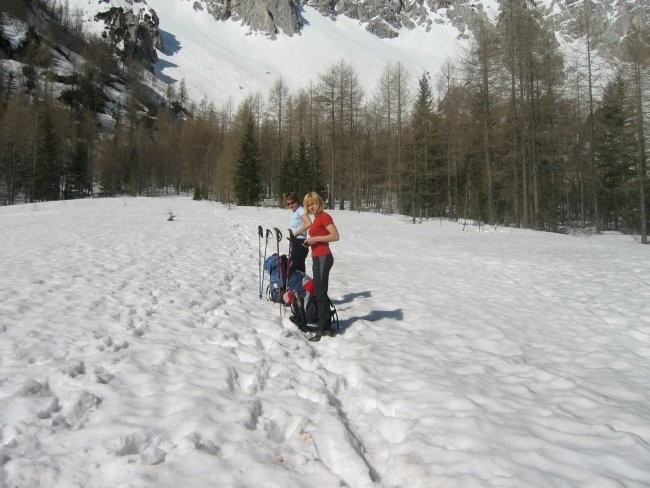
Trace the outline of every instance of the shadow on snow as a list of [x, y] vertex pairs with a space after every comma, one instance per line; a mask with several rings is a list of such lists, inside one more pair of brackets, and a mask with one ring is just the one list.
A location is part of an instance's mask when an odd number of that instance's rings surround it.
[[[403, 309], [396, 309], [394, 310], [374, 310], [364, 316], [360, 316], [348, 317], [344, 319], [339, 319], [339, 333], [343, 333], [356, 322], [361, 320], [369, 322], [375, 322], [386, 319], [399, 320], [403, 320]], [[364, 291], [360, 292], [348, 293], [339, 300], [332, 300], [332, 303], [336, 306], [343, 304], [349, 303], [358, 298], [369, 298], [371, 295], [371, 291]]]

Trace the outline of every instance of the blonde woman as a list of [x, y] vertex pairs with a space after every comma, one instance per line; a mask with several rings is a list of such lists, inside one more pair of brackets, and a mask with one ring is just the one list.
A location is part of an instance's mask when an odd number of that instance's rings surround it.
[[328, 293], [329, 273], [334, 263], [334, 259], [328, 244], [339, 240], [339, 233], [331, 215], [324, 211], [324, 203], [320, 195], [314, 191], [305, 195], [303, 202], [305, 209], [315, 217], [308, 232], [309, 236], [305, 239], [305, 244], [311, 247], [312, 269], [316, 290], [316, 300], [318, 312], [318, 332], [308, 340], [316, 342], [324, 335], [332, 336], [331, 325], [330, 303]]

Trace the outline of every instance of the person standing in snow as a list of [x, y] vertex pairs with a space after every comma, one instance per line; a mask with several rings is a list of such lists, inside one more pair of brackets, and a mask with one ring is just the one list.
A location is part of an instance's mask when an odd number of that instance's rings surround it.
[[331, 215], [324, 211], [324, 202], [318, 193], [311, 192], [306, 194], [303, 200], [303, 204], [307, 211], [315, 217], [308, 232], [309, 236], [304, 242], [311, 247], [312, 265], [313, 276], [316, 289], [316, 300], [318, 312], [318, 331], [309, 341], [319, 341], [323, 335], [332, 336], [331, 327], [330, 302], [328, 294], [329, 273], [335, 262], [329, 246], [330, 242], [339, 241], [339, 233]]
[[286, 205], [292, 212], [289, 227], [292, 232], [294, 237], [290, 242], [291, 250], [291, 259], [289, 275], [294, 271], [298, 270], [305, 273], [305, 260], [308, 254], [309, 250], [305, 243], [307, 236], [307, 230], [311, 227], [312, 223], [305, 209], [299, 200], [295, 192], [290, 192], [283, 197]]

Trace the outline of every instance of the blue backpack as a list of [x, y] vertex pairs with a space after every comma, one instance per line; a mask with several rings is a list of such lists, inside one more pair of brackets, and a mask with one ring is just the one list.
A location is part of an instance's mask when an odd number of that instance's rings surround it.
[[[266, 294], [267, 300], [274, 302], [280, 302], [282, 299], [282, 295], [286, 287], [286, 280], [285, 276], [287, 265], [287, 256], [283, 254], [278, 258], [277, 252], [267, 257], [264, 263], [264, 269], [269, 275], [269, 283], [266, 289]], [[278, 259], [281, 262], [278, 269]]]

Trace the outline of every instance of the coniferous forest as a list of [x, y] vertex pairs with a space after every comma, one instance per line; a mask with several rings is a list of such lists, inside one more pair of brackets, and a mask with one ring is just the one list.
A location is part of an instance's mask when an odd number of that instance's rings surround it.
[[[284, 192], [320, 191], [330, 207], [405, 214], [415, 222], [429, 218], [471, 219], [490, 225], [504, 225], [551, 231], [586, 229], [594, 232], [615, 231], [637, 235], [642, 243], [647, 243], [648, 204], [647, 141], [650, 98], [650, 28], [635, 21], [618, 45], [605, 44], [590, 17], [590, 1], [586, 1], [577, 22], [585, 41], [579, 52], [563, 53], [550, 26], [529, 1], [504, 0], [497, 24], [474, 25], [474, 39], [459, 59], [449, 59], [438, 73], [408, 73], [399, 62], [387, 64], [372, 91], [361, 86], [356, 68], [344, 59], [324, 69], [310, 85], [291, 92], [282, 78], [276, 79], [266, 93], [251, 94], [240, 104], [190, 100], [183, 82], [168, 87], [162, 98], [146, 87], [149, 74], [127, 50], [118, 51], [103, 39], [88, 37], [71, 15], [55, 2], [36, 2], [58, 21], [47, 28], [32, 26], [16, 49], [0, 38], [0, 201], [4, 204], [87, 197], [93, 195], [159, 195], [193, 191], [194, 197], [248, 205], [276, 203]], [[85, 53], [71, 79], [62, 80], [54, 68], [54, 54]], [[121, 105], [108, 104], [105, 88], [122, 87], [124, 95]], [[6, 68], [9, 62], [23, 63], [20, 77]], [[64, 81], [68, 89], [55, 93], [53, 83]]]

